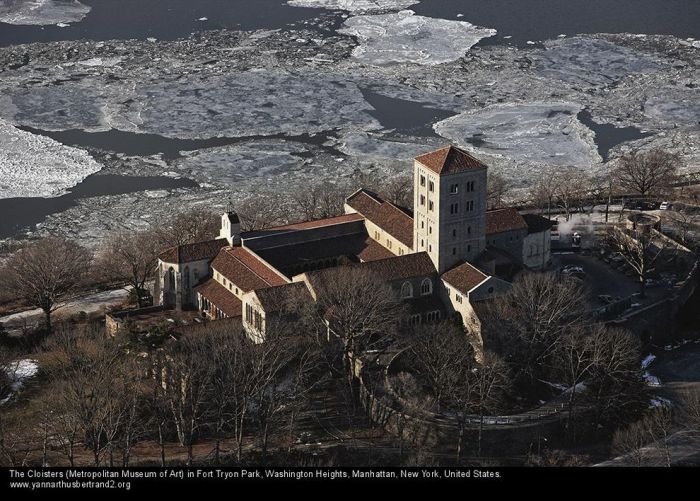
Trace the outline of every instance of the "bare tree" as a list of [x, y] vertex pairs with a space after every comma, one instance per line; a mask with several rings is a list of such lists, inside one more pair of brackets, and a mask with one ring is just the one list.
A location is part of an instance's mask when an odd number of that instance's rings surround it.
[[633, 229], [624, 229], [617, 227], [610, 227], [606, 236], [606, 242], [612, 251], [621, 257], [635, 272], [639, 281], [640, 291], [640, 297], [644, 298], [647, 277], [655, 270], [657, 260], [663, 251], [666, 245], [664, 240], [656, 236], [653, 230], [649, 228]]
[[242, 231], [250, 231], [263, 230], [279, 224], [285, 224], [289, 222], [288, 213], [285, 209], [285, 202], [281, 194], [261, 192], [254, 194], [243, 200], [238, 204], [237, 211], [241, 221], [241, 227]]
[[153, 234], [157, 240], [157, 245], [160, 249], [204, 241], [217, 238], [220, 224], [218, 215], [207, 208], [196, 207], [176, 214], [169, 220], [165, 222], [160, 222], [152, 227]]
[[318, 352], [314, 345], [307, 338], [296, 336], [295, 324], [281, 321], [268, 326], [268, 334], [264, 344], [255, 346], [255, 357], [259, 371], [259, 391], [256, 397], [256, 408], [255, 413], [258, 423], [258, 432], [261, 438], [263, 457], [267, 453], [269, 437], [274, 428], [286, 422], [292, 437], [297, 416], [310, 393], [321, 381], [317, 376]]
[[649, 396], [643, 381], [640, 368], [640, 343], [637, 337], [624, 330], [608, 328], [606, 329], [593, 329], [590, 334], [597, 338], [592, 342], [595, 347], [595, 363], [590, 370], [590, 376], [587, 380], [586, 387], [587, 404], [593, 410], [594, 425], [607, 425], [611, 423], [627, 422], [636, 416], [648, 406]]
[[623, 463], [638, 466], [658, 466], [662, 465], [668, 467], [672, 466], [672, 458], [669, 443], [673, 422], [671, 409], [666, 407], [658, 407], [648, 411], [643, 418], [622, 429], [617, 429], [613, 437], [612, 448], [613, 452], [622, 456]]
[[591, 196], [592, 184], [591, 179], [584, 174], [573, 168], [570, 168], [566, 174], [558, 174], [555, 176], [556, 184], [554, 195], [558, 206], [564, 211], [567, 222], [574, 211], [582, 210], [586, 199]]
[[339, 338], [343, 345], [345, 373], [352, 381], [354, 360], [360, 352], [381, 338], [393, 333], [403, 313], [403, 305], [389, 285], [361, 267], [346, 266], [328, 270], [320, 275], [317, 310], [321, 317], [327, 321], [332, 332]]
[[380, 189], [381, 194], [390, 202], [401, 207], [412, 207], [413, 203], [413, 179], [411, 175], [401, 175], [389, 179]]
[[164, 396], [170, 409], [172, 421], [176, 429], [178, 438], [181, 445], [187, 448], [187, 464], [191, 465], [193, 461], [193, 450], [194, 442], [200, 432], [209, 422], [211, 397], [213, 392], [213, 384], [216, 368], [212, 361], [213, 352], [210, 338], [205, 336], [188, 335], [167, 346], [165, 357], [161, 383], [164, 389]]
[[511, 189], [511, 184], [503, 174], [497, 170], [489, 169], [488, 174], [487, 207], [489, 209], [494, 209], [502, 207], [504, 205], [506, 196]]
[[124, 283], [133, 289], [139, 307], [145, 306], [144, 299], [148, 291], [146, 283], [153, 278], [158, 260], [159, 244], [158, 235], [148, 229], [140, 231], [119, 232], [112, 235], [107, 239], [101, 251], [98, 255], [95, 268], [98, 276], [108, 281]]
[[47, 330], [51, 331], [51, 314], [61, 306], [61, 300], [76, 292], [91, 264], [91, 253], [76, 243], [59, 237], [48, 237], [27, 244], [21, 248], [8, 259], [1, 274], [3, 285], [13, 292], [16, 296], [41, 309], [44, 313]]
[[[440, 410], [453, 412], [456, 417], [459, 429], [457, 449], [458, 458], [462, 456], [466, 429], [473, 415], [479, 416], [477, 442], [477, 454], [481, 456], [481, 441], [483, 433], [484, 418], [488, 413], [500, 411], [504, 402], [504, 396], [510, 385], [509, 368], [498, 356], [490, 352], [485, 352], [480, 363], [476, 361], [474, 352], [464, 332], [446, 322], [433, 326], [417, 329], [411, 337], [408, 350], [412, 357], [412, 365], [416, 374], [423, 386], [429, 388]], [[414, 395], [413, 399], [420, 399], [421, 395]]]
[[685, 428], [686, 431], [694, 435], [700, 433], [700, 392], [691, 389], [683, 391], [680, 395], [680, 409], [679, 416], [681, 425]]
[[416, 328], [412, 334], [409, 343], [409, 351], [415, 359], [417, 375], [428, 384], [432, 391], [434, 399], [439, 410], [444, 406], [446, 397], [442, 394], [448, 388], [448, 380], [452, 377], [451, 370], [454, 366], [470, 365], [474, 356], [466, 336], [458, 326], [450, 322], [443, 322], [438, 324], [430, 324]]
[[130, 407], [134, 389], [124, 368], [126, 355], [113, 340], [104, 337], [103, 330], [91, 329], [81, 334], [71, 331], [69, 327], [64, 327], [56, 337], [56, 356], [59, 361], [51, 373], [55, 389], [56, 415], [55, 424], [62, 443], [68, 448], [67, 453], [69, 461], [73, 460], [77, 432], [80, 432], [80, 443], [92, 454], [94, 467], [101, 466], [105, 452], [113, 465], [113, 454], [117, 438], [122, 429], [122, 419], [126, 411]]
[[[639, 347], [628, 333], [610, 328], [600, 323], [588, 323], [576, 325], [564, 333], [556, 349], [556, 355], [553, 361], [556, 375], [568, 386], [568, 415], [567, 425], [572, 441], [576, 440], [575, 432], [577, 399], [587, 385], [600, 390], [610, 385], [623, 389], [625, 395], [639, 383], [639, 370], [638, 365]], [[604, 404], [612, 407], [620, 403], [617, 396]]]
[[557, 169], [550, 167], [545, 167], [536, 177], [529, 191], [530, 196], [535, 206], [547, 210], [547, 217], [551, 219], [551, 213], [556, 197], [556, 192], [560, 182], [560, 175]]
[[640, 422], [635, 422], [624, 428], [616, 430], [613, 436], [612, 445], [612, 452], [625, 457], [625, 462], [639, 467], [643, 466], [646, 456], [646, 452], [645, 447], [649, 441], [645, 425]]
[[527, 273], [520, 276], [506, 294], [492, 302], [484, 313], [482, 337], [486, 348], [501, 354], [516, 370], [516, 377], [524, 377], [532, 381], [545, 377], [558, 344], [565, 333], [584, 322], [587, 309], [587, 296], [583, 288], [574, 280], [552, 274]]
[[654, 149], [644, 153], [633, 152], [621, 157], [615, 170], [615, 177], [618, 183], [626, 190], [644, 196], [667, 186], [675, 179], [680, 161], [680, 156], [660, 149]]

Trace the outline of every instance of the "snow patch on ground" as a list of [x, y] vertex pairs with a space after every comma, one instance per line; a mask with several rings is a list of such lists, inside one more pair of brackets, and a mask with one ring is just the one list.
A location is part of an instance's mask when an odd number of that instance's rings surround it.
[[81, 21], [90, 11], [91, 7], [83, 4], [76, 0], [0, 0], [0, 22], [17, 25], [57, 25], [62, 27], [69, 23]]
[[355, 13], [360, 12], [371, 12], [403, 9], [412, 5], [419, 3], [419, 0], [289, 0], [287, 3], [292, 6], [299, 7], [318, 8], [322, 8], [334, 10], [343, 10]]
[[4, 404], [10, 400], [14, 394], [21, 390], [27, 380], [35, 376], [39, 370], [39, 366], [37, 361], [29, 359], [24, 359], [10, 363], [7, 367], [0, 367], [8, 376], [10, 379], [10, 394], [0, 400], [0, 405]]
[[642, 360], [641, 365], [641, 369], [647, 369], [650, 365], [656, 358], [656, 356], [652, 354], [649, 354]]
[[661, 66], [652, 58], [631, 49], [614, 44], [605, 40], [577, 37], [564, 39], [553, 40], [545, 42], [546, 49], [534, 57], [536, 70], [539, 75], [580, 85], [582, 84], [596, 86], [610, 84], [628, 75], [634, 74], [651, 73], [659, 70]]
[[661, 385], [661, 381], [658, 377], [651, 374], [647, 371], [645, 371], [643, 375], [643, 378], [647, 385], [650, 386], [656, 387]]
[[651, 399], [650, 402], [650, 407], [655, 408], [671, 408], [672, 406], [672, 402], [668, 399], [663, 397], [657, 396], [656, 397]]
[[601, 162], [593, 137], [593, 133], [578, 121], [577, 114], [583, 108], [579, 104], [560, 102], [540, 102], [523, 104], [501, 104], [463, 113], [437, 123], [433, 128], [438, 134], [462, 146], [494, 155], [531, 163], [564, 166], [590, 167]]
[[52, 197], [62, 195], [67, 188], [73, 187], [89, 175], [101, 170], [101, 166], [85, 151], [64, 145], [47, 137], [32, 134], [18, 129], [0, 118], [0, 198], [29, 197]]
[[376, 65], [396, 63], [414, 63], [422, 65], [435, 65], [452, 61], [460, 58], [474, 45], [482, 39], [496, 34], [496, 30], [478, 27], [466, 22], [418, 16], [410, 9], [396, 13], [352, 17], [346, 20], [339, 33], [357, 37], [361, 44], [352, 51], [353, 57], [365, 63]]

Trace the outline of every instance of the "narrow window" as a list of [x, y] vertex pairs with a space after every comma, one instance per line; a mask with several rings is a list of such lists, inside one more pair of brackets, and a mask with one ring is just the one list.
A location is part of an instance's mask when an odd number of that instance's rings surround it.
[[432, 211], [433, 211], [434, 207], [434, 205], [433, 201], [429, 201], [429, 210]]
[[421, 175], [420, 178], [420, 186], [425, 186], [425, 182], [426, 180], [425, 176]]
[[469, 225], [467, 228], [467, 234], [470, 235], [471, 233], [471, 228]]
[[422, 281], [421, 286], [421, 295], [427, 295], [432, 293], [432, 281], [427, 278]]
[[413, 297], [413, 290], [412, 286], [410, 282], [404, 282], [401, 289], [401, 297], [404, 298], [409, 298]]
[[450, 187], [450, 192], [451, 194], [455, 194], [458, 193], [459, 185], [457, 184], [452, 184]]
[[432, 234], [432, 226], [429, 226], [428, 230], [429, 228], [429, 234]]
[[457, 251], [456, 247], [453, 247], [452, 250], [452, 255], [456, 255], [456, 249]]
[[424, 206], [425, 204], [425, 197], [424, 195], [420, 195], [420, 205]]
[[433, 181], [429, 181], [429, 190], [430, 192], [434, 192], [434, 183]]
[[457, 229], [453, 229], [452, 232], [453, 239], [454, 238], [458, 237], [457, 236]]

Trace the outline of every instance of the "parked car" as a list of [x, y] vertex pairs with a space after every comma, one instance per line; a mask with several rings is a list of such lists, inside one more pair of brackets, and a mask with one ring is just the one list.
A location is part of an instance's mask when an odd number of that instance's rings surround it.
[[660, 204], [659, 209], [662, 210], [667, 210], [671, 208], [671, 205], [668, 201], [664, 201]]
[[641, 200], [629, 200], [625, 202], [623, 209], [640, 210], [640, 211], [647, 210], [653, 210], [658, 208], [659, 206], [658, 202]]

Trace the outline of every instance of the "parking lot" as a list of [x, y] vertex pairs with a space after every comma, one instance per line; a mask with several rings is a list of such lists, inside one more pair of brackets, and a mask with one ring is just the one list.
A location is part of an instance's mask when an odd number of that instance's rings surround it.
[[[614, 299], [623, 299], [639, 292], [639, 285], [635, 276], [629, 277], [602, 260], [590, 255], [569, 252], [552, 255], [552, 261], [555, 270], [559, 270], [568, 265], [581, 267], [585, 271], [581, 278], [583, 282], [590, 289], [594, 307], [604, 306], [606, 303], [598, 299], [598, 296], [609, 296]], [[645, 290], [647, 298], [643, 301], [637, 299], [633, 302], [646, 303], [652, 302], [665, 295], [666, 287], [650, 287]]]

